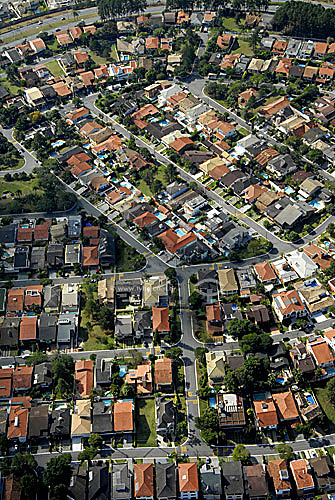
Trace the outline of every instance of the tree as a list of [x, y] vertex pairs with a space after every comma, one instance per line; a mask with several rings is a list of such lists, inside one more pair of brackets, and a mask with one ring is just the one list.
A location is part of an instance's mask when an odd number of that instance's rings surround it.
[[250, 458], [250, 454], [246, 447], [241, 444], [237, 444], [239, 445], [236, 445], [233, 451], [232, 458], [233, 461], [241, 461], [242, 465], [250, 465], [251, 463]]
[[40, 351], [37, 351], [31, 355], [26, 361], [26, 365], [30, 366], [34, 366], [44, 362], [48, 361], [48, 355]]
[[201, 347], [197, 347], [194, 352], [196, 359], [203, 364], [205, 364], [206, 360], [205, 354], [209, 352], [207, 348]]
[[105, 330], [111, 330], [113, 326], [113, 322], [114, 318], [113, 311], [107, 306], [102, 306], [98, 314], [98, 321], [101, 327]]
[[103, 441], [103, 440], [99, 434], [93, 433], [92, 433], [89, 438], [88, 441], [89, 446], [92, 448], [100, 449], [102, 445]]
[[194, 310], [198, 310], [202, 308], [203, 299], [201, 294], [199, 292], [195, 291], [193, 291], [189, 297], [189, 304], [191, 309]]
[[173, 182], [176, 178], [176, 168], [173, 164], [169, 163], [166, 167], [164, 174], [164, 176], [167, 182], [169, 183]]
[[134, 136], [132, 135], [130, 135], [128, 142], [128, 147], [131, 149], [136, 149], [136, 141]]
[[166, 352], [165, 356], [172, 359], [176, 361], [179, 361], [182, 355], [182, 349], [178, 347], [172, 347]]
[[258, 327], [253, 323], [250, 321], [246, 319], [240, 320], [236, 318], [233, 318], [229, 323], [228, 327], [228, 331], [231, 336], [235, 339], [240, 339], [244, 336], [253, 333], [257, 333], [260, 331]]
[[64, 492], [69, 487], [72, 473], [71, 466], [71, 455], [67, 453], [59, 456], [55, 458], [51, 458], [47, 465], [43, 475], [43, 482], [48, 488], [52, 499], [54, 494], [55, 488], [60, 487], [64, 488]]
[[202, 416], [196, 419], [196, 425], [201, 431], [202, 438], [209, 444], [216, 443], [218, 438], [224, 439], [224, 435], [219, 428], [219, 422], [218, 413], [216, 409], [211, 407], [207, 407]]
[[326, 387], [328, 399], [331, 404], [335, 407], [335, 378], [331, 378], [327, 383]]
[[284, 444], [280, 444], [277, 446], [277, 450], [281, 459], [283, 459], [287, 461], [290, 461], [294, 459], [295, 457], [295, 455], [291, 446], [288, 445], [283, 443]]

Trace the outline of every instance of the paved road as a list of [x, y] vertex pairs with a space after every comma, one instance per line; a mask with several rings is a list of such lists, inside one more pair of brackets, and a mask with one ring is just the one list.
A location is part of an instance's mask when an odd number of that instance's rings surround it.
[[24, 171], [28, 174], [32, 173], [35, 167], [39, 167], [40, 165], [34, 157], [30, 154], [28, 150], [25, 149], [23, 145], [19, 144], [13, 137], [13, 129], [6, 129], [0, 126], [0, 133], [4, 135], [8, 141], [10, 141], [20, 153], [20, 155], [24, 158], [25, 162], [21, 168], [12, 170], [8, 170], [0, 171], [0, 177], [1, 177], [8, 173], [12, 174], [17, 173]]

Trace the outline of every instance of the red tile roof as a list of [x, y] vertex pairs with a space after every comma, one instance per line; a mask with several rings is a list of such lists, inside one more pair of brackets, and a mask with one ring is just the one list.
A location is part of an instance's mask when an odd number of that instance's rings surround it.
[[83, 247], [83, 259], [82, 264], [84, 267], [87, 266], [89, 267], [94, 266], [98, 266], [99, 264], [99, 254], [98, 247], [96, 246], [87, 246]]
[[2, 368], [4, 369], [0, 369], [0, 397], [3, 398], [9, 398], [11, 395], [12, 390], [12, 386], [13, 368]]
[[23, 311], [24, 297], [25, 293], [25, 289], [23, 288], [13, 288], [8, 291], [7, 306], [7, 310], [10, 312], [16, 312]]
[[133, 422], [133, 412], [132, 401], [117, 401], [114, 405], [114, 429], [116, 432], [129, 431], [133, 431], [134, 427]]
[[93, 372], [94, 368], [93, 361], [89, 360], [84, 360], [75, 362], [75, 380], [77, 391], [81, 397], [90, 396], [92, 390], [94, 386], [94, 376]]
[[294, 398], [291, 392], [284, 392], [282, 393], [277, 393], [273, 394], [273, 399], [277, 408], [280, 420], [284, 421], [287, 420], [295, 420], [295, 419], [299, 420], [299, 415], [296, 406]]
[[302, 490], [305, 488], [314, 488], [314, 482], [311, 474], [309, 473], [307, 468], [308, 464], [307, 460], [303, 459], [298, 460], [290, 461], [290, 468], [298, 490]]
[[197, 239], [197, 236], [192, 232], [187, 233], [181, 237], [176, 234], [172, 229], [168, 229], [168, 230], [164, 232], [158, 236], [163, 242], [166, 248], [170, 253], [174, 253], [181, 248], [188, 244]]
[[83, 229], [83, 237], [92, 238], [98, 238], [99, 234], [99, 230], [100, 230], [99, 226], [85, 226]]
[[19, 227], [17, 231], [17, 242], [20, 243], [28, 242], [32, 242], [33, 238], [33, 234], [34, 232], [33, 228], [27, 228]]
[[152, 315], [153, 327], [153, 331], [163, 332], [170, 331], [169, 316], [169, 308], [167, 307], [160, 307], [152, 306]]
[[21, 341], [30, 340], [36, 340], [37, 336], [37, 317], [35, 316], [33, 317], [29, 316], [25, 316], [21, 318], [20, 327], [20, 333], [19, 337]]
[[20, 367], [15, 368], [13, 376], [13, 388], [18, 390], [23, 389], [30, 389], [32, 385], [32, 383], [33, 367], [24, 366], [20, 366]]
[[264, 262], [255, 265], [254, 268], [257, 275], [260, 280], [260, 281], [265, 282], [271, 280], [276, 279], [276, 275], [273, 270], [271, 266], [268, 262]]
[[11, 406], [10, 409], [8, 420], [7, 439], [13, 439], [26, 438], [27, 434], [28, 420], [28, 416], [29, 410], [18, 406]]
[[178, 464], [178, 472], [179, 484], [180, 492], [194, 492], [199, 491], [198, 481], [197, 462], [192, 462], [190, 463], [182, 463]]
[[165, 385], [172, 384], [172, 360], [169, 358], [163, 357], [165, 358], [160, 358], [156, 360], [155, 361], [155, 381], [156, 385], [160, 385], [161, 384]]
[[148, 497], [154, 497], [153, 474], [153, 463], [140, 463], [138, 464], [134, 464], [134, 494], [135, 498]]

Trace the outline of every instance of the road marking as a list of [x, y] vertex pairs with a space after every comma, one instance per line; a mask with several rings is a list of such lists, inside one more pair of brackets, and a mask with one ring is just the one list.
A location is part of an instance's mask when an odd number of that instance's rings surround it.
[[193, 397], [193, 393], [192, 392], [188, 392], [188, 396], [191, 397]]
[[187, 449], [187, 447], [185, 446], [181, 446], [180, 449], [181, 449], [181, 453], [186, 453]]

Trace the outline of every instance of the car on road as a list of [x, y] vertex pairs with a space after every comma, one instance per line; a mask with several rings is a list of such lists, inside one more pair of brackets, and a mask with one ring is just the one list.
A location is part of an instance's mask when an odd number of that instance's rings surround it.
[[182, 455], [181, 453], [181, 457], [186, 458], [188, 457], [188, 454], [187, 453], [183, 453]]

